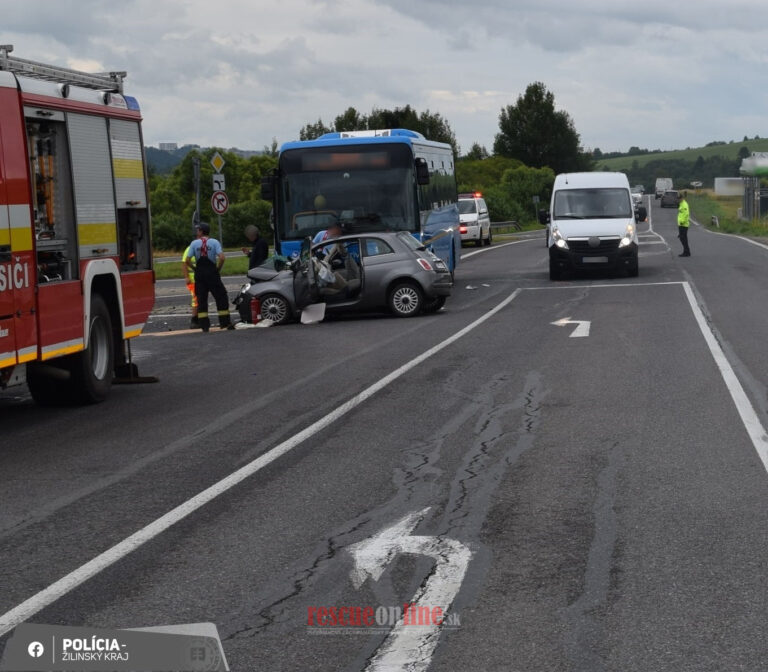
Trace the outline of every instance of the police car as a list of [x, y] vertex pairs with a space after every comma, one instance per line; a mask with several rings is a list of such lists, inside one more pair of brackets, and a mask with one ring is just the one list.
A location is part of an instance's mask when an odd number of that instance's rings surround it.
[[487, 205], [480, 192], [458, 194], [458, 204], [460, 223], [459, 227], [462, 243], [466, 241], [474, 241], [475, 245], [491, 245], [492, 239], [490, 216]]

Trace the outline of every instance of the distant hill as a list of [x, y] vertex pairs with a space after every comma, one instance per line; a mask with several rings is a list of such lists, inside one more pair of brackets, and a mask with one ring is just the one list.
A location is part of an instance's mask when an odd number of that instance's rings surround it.
[[153, 147], [145, 147], [146, 156], [146, 160], [150, 170], [156, 174], [163, 174], [171, 172], [177, 165], [179, 165], [187, 154], [194, 149], [200, 149], [199, 145], [186, 145], [175, 150], [163, 150]]
[[[202, 148], [198, 145], [185, 145], [175, 150], [163, 150], [153, 147], [145, 147], [146, 157], [147, 163], [151, 171], [157, 174], [165, 174], [171, 172], [174, 168], [180, 164], [189, 152], [195, 149], [203, 151], [209, 148]], [[250, 150], [243, 150], [236, 148], [230, 148], [225, 151], [234, 153], [244, 158], [262, 154], [262, 151]]]
[[597, 170], [620, 171], [630, 171], [635, 161], [640, 169], [651, 161], [666, 160], [677, 160], [695, 162], [700, 155], [705, 160], [712, 157], [719, 156], [725, 159], [736, 160], [742, 147], [747, 147], [749, 152], [768, 152], [768, 137], [735, 142], [708, 145], [703, 147], [643, 154], [630, 155], [608, 159], [601, 159], [596, 161]]

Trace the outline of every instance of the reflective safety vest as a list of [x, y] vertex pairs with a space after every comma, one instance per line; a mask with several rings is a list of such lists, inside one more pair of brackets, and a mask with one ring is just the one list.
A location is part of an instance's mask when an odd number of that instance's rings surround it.
[[689, 227], [690, 221], [689, 208], [688, 204], [686, 200], [681, 200], [679, 204], [678, 215], [678, 226]]
[[187, 259], [192, 259], [192, 264], [195, 265], [195, 261], [194, 257], [190, 257], [190, 251], [191, 245], [189, 245], [184, 252], [182, 256], [182, 262], [187, 270], [188, 283], [194, 284], [194, 268], [190, 268], [186, 263]]

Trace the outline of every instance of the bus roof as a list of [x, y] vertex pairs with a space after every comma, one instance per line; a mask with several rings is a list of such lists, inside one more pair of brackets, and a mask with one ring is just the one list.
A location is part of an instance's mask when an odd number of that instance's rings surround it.
[[379, 144], [391, 144], [396, 143], [412, 145], [416, 144], [451, 149], [451, 144], [427, 140], [421, 133], [406, 129], [379, 129], [381, 130], [347, 131], [327, 133], [313, 140], [291, 141], [283, 144], [280, 151], [304, 148], [352, 145]]

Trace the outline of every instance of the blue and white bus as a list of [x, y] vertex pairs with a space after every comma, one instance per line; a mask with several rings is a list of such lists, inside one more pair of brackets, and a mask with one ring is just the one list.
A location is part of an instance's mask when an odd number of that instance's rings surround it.
[[289, 142], [281, 146], [276, 173], [262, 181], [262, 197], [272, 201], [276, 251], [289, 257], [298, 252], [302, 241], [335, 224], [340, 224], [344, 233], [403, 230], [409, 231], [423, 244], [444, 260], [452, 273], [458, 263], [461, 246], [453, 149], [449, 144], [430, 141], [419, 133], [404, 129], [328, 133], [314, 140]]

